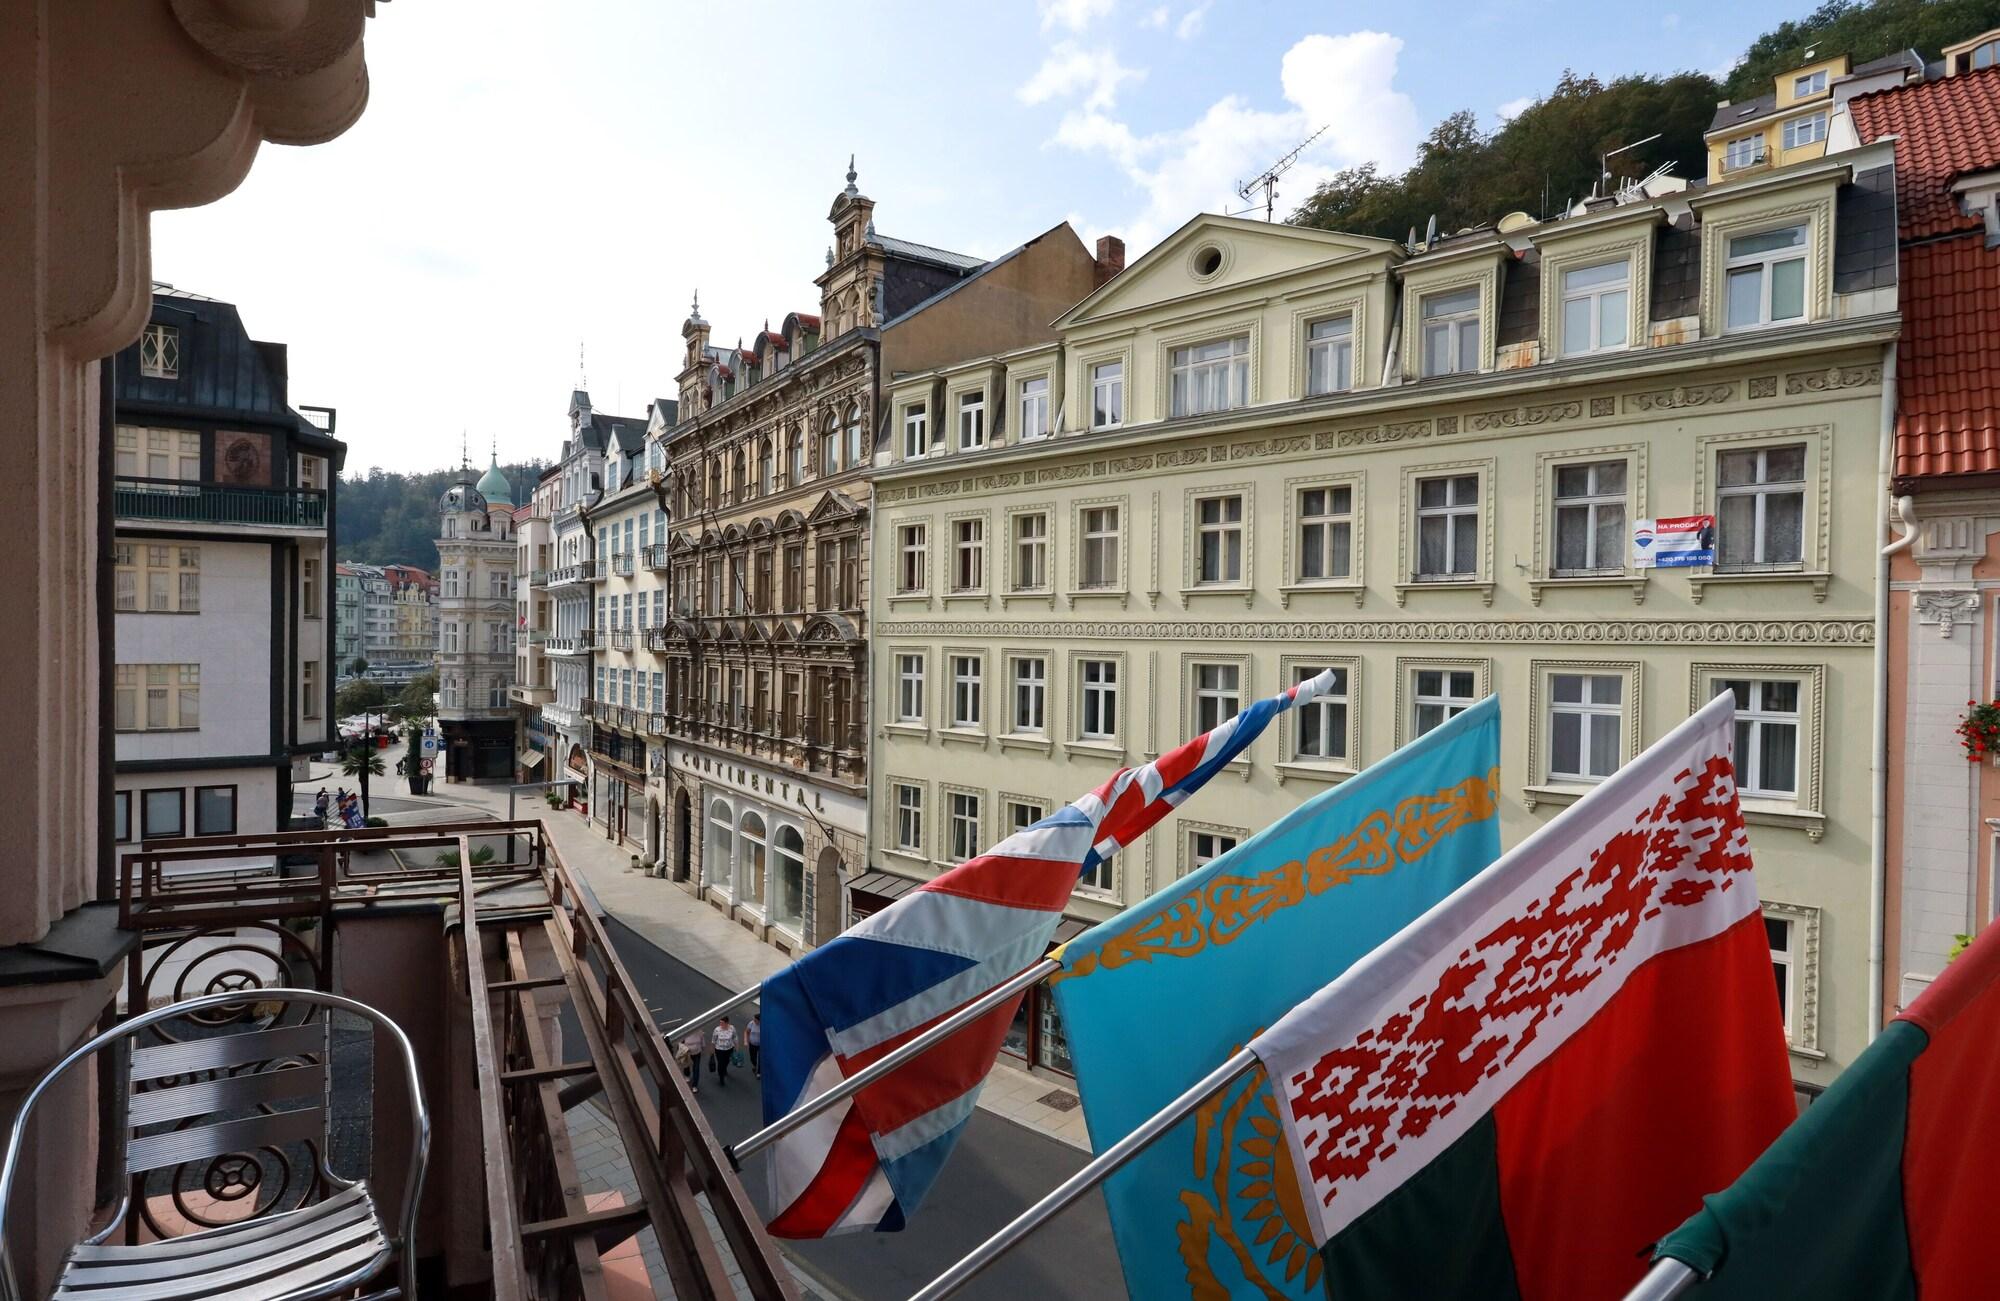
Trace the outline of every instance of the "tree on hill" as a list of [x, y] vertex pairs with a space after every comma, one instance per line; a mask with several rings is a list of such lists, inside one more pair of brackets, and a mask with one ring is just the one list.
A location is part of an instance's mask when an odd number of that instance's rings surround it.
[[[336, 553], [342, 562], [383, 565], [406, 564], [432, 570], [437, 566], [438, 500], [460, 471], [449, 469], [407, 474], [372, 466], [365, 474], [344, 476], [338, 486]], [[533, 461], [501, 466], [512, 483], [517, 501], [530, 491], [546, 464]]]
[[1722, 94], [1734, 100], [1749, 99], [1770, 89], [1773, 77], [1804, 62], [1808, 48], [1828, 57], [1847, 52], [1857, 64], [1912, 47], [1926, 60], [1938, 59], [1943, 47], [2000, 26], [2000, 0], [1828, 0], [1799, 20], [1784, 23], [1754, 40], [1728, 78]]

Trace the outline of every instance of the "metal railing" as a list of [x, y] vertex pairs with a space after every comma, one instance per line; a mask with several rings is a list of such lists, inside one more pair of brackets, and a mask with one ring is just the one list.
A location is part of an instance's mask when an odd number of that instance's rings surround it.
[[572, 655], [586, 653], [595, 647], [594, 634], [589, 630], [583, 630], [577, 633], [557, 635], [551, 633], [543, 643], [545, 653], [552, 655]]
[[553, 588], [579, 584], [589, 581], [591, 567], [587, 562], [558, 567], [546, 572], [546, 587]]
[[624, 651], [630, 651], [634, 649], [635, 637], [634, 631], [630, 629], [614, 629], [607, 632], [609, 649]]
[[621, 577], [630, 577], [634, 571], [634, 557], [632, 552], [627, 551], [618, 553], [612, 557], [610, 563], [612, 572]]
[[648, 569], [657, 572], [666, 570], [669, 566], [669, 545], [662, 543], [649, 544], [643, 551], [643, 561]]
[[154, 522], [320, 529], [326, 528], [326, 494], [323, 490], [206, 484], [180, 480], [121, 476], [115, 480], [113, 495], [114, 514], [118, 519]]

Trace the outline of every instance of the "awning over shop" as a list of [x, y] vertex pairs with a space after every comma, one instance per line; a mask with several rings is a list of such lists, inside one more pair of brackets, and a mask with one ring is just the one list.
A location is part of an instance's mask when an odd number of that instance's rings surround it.
[[517, 757], [519, 765], [524, 769], [531, 769], [543, 762], [544, 756], [542, 752], [535, 750], [524, 750]]

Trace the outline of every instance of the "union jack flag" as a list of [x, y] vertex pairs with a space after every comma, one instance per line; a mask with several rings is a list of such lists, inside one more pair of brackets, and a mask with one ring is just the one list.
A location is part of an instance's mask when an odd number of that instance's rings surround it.
[[[762, 985], [763, 1108], [767, 1124], [878, 1059], [1043, 957], [1078, 878], [1139, 838], [1245, 749], [1276, 716], [1329, 690], [1335, 676], [1329, 671], [1252, 706], [1149, 764], [1121, 770], [1102, 786], [982, 854], [949, 870], [804, 956]], [[769, 1151], [774, 1235], [813, 1239], [850, 1230], [899, 1230], [927, 1193], [959, 1137], [1020, 1004], [1016, 996], [775, 1143]]]

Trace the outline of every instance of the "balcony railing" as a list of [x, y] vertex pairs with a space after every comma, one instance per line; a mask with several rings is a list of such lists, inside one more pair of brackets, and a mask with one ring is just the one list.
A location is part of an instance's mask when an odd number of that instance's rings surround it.
[[662, 543], [655, 543], [643, 548], [643, 562], [650, 571], [661, 572], [669, 568], [669, 546]]
[[559, 567], [546, 572], [546, 586], [552, 589], [579, 584], [589, 581], [590, 575], [590, 566], [587, 562]]
[[1766, 151], [1760, 147], [1751, 155], [1732, 158], [1726, 153], [1722, 165], [1723, 174], [1736, 174], [1764, 167], [1768, 161]]
[[323, 490], [219, 485], [155, 478], [119, 477], [114, 483], [114, 513], [118, 519], [165, 523], [316, 529], [326, 528], [326, 494]]
[[621, 651], [630, 651], [634, 649], [635, 641], [635, 632], [630, 629], [614, 629], [607, 633], [609, 649]]
[[600, 558], [583, 562], [582, 567], [585, 580], [589, 582], [601, 582], [609, 577], [609, 561]]
[[631, 577], [634, 571], [634, 556], [632, 552], [627, 551], [618, 553], [611, 558], [610, 563], [612, 572], [621, 577]]
[[529, 572], [529, 583], [530, 587], [547, 586], [549, 579], [549, 571], [545, 569], [534, 569]]
[[587, 653], [594, 648], [594, 635], [588, 630], [572, 634], [550, 635], [544, 643], [545, 653], [552, 655], [575, 655]]

